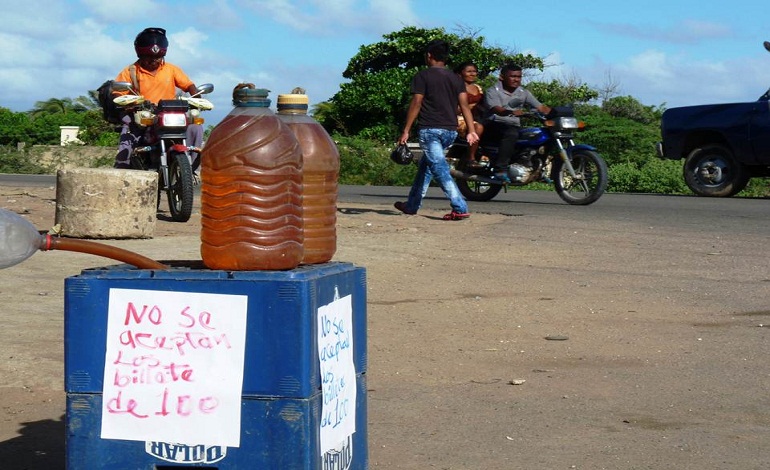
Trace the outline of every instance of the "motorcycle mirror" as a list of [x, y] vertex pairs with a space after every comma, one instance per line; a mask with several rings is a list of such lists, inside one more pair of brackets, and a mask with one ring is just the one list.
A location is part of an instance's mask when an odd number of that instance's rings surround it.
[[112, 83], [112, 87], [111, 87], [113, 91], [132, 91], [132, 84], [129, 82], [117, 82], [117, 81]]
[[199, 92], [192, 96], [197, 96], [203, 94], [207, 94], [213, 92], [214, 88], [214, 85], [210, 83], [206, 83], [197, 87]]
[[766, 50], [770, 51], [770, 41], [764, 41], [763, 45]]

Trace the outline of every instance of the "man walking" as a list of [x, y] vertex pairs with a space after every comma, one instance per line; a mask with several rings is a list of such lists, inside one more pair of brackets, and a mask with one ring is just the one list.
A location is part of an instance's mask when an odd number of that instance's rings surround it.
[[[411, 83], [412, 96], [403, 133], [397, 142], [404, 145], [409, 137], [411, 126], [417, 121], [419, 141], [423, 154], [418, 166], [418, 170], [406, 202], [396, 202], [393, 207], [406, 214], [417, 214], [432, 178], [437, 181], [450, 202], [452, 211], [444, 216], [444, 220], [462, 220], [469, 217], [467, 204], [450, 174], [450, 169], [443, 152], [454, 142], [457, 135], [457, 107], [459, 106], [466, 122], [474, 122], [468, 103], [465, 85], [458, 75], [446, 68], [449, 52], [449, 45], [443, 40], [433, 40], [426, 46], [426, 62], [429, 67], [417, 73]], [[470, 128], [466, 138], [469, 144], [475, 143], [480, 138]]]

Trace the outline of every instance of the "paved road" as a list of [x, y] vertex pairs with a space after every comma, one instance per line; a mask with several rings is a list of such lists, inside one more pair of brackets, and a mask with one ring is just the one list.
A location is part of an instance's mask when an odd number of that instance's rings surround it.
[[[672, 232], [683, 230], [697, 230], [722, 232], [726, 235], [737, 233], [763, 235], [770, 229], [770, 200], [757, 198], [707, 198], [692, 196], [667, 196], [643, 194], [606, 194], [591, 206], [572, 206], [563, 202], [555, 192], [543, 191], [513, 190], [499, 195], [490, 202], [469, 202], [470, 213], [498, 213], [513, 216], [555, 217], [567, 223], [574, 219], [594, 218], [598, 222], [632, 220], [656, 227], [665, 226], [671, 227]], [[390, 204], [395, 201], [404, 200], [409, 188], [394, 187], [346, 186], [341, 189], [340, 202], [355, 202], [379, 204]], [[424, 207], [435, 209], [449, 208], [448, 203], [438, 188], [430, 188]]]
[[[651, 226], [670, 226], [672, 231], [695, 228], [746, 234], [765, 234], [770, 226], [770, 200], [759, 198], [705, 198], [693, 196], [669, 196], [638, 194], [606, 194], [591, 206], [572, 206], [563, 202], [555, 192], [545, 191], [512, 190], [506, 193], [500, 193], [494, 200], [486, 202], [469, 202], [470, 213], [496, 213], [514, 216], [558, 217], [567, 220], [577, 218], [594, 217], [599, 222], [610, 220], [630, 220], [643, 221]], [[369, 186], [356, 186], [344, 185], [340, 187], [339, 203], [385, 204], [390, 205], [397, 200], [405, 200], [409, 187]], [[49, 186], [55, 184], [55, 177], [51, 175], [13, 175], [1, 174], [0, 185], [30, 185]], [[424, 208], [439, 210], [450, 207], [439, 188], [431, 187], [424, 202]]]

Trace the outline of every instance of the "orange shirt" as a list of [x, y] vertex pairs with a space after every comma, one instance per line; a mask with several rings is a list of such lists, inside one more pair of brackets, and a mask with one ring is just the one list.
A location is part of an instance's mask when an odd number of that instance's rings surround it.
[[[154, 72], [150, 72], [142, 68], [138, 63], [135, 63], [136, 69], [137, 80], [139, 84], [140, 94], [146, 99], [156, 104], [162, 99], [172, 99], [176, 98], [176, 89], [178, 88], [185, 91], [194, 84], [182, 70], [181, 68], [169, 63], [163, 63]], [[125, 82], [132, 82], [129, 70], [129, 65], [118, 74], [115, 80]]]

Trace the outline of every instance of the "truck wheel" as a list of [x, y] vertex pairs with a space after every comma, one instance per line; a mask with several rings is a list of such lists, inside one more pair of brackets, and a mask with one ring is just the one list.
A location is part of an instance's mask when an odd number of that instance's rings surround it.
[[714, 144], [694, 149], [687, 157], [684, 164], [684, 178], [687, 185], [694, 193], [700, 196], [717, 197], [730, 197], [744, 189], [748, 183], [750, 178], [742, 164], [736, 161], [729, 150], [723, 146]]

